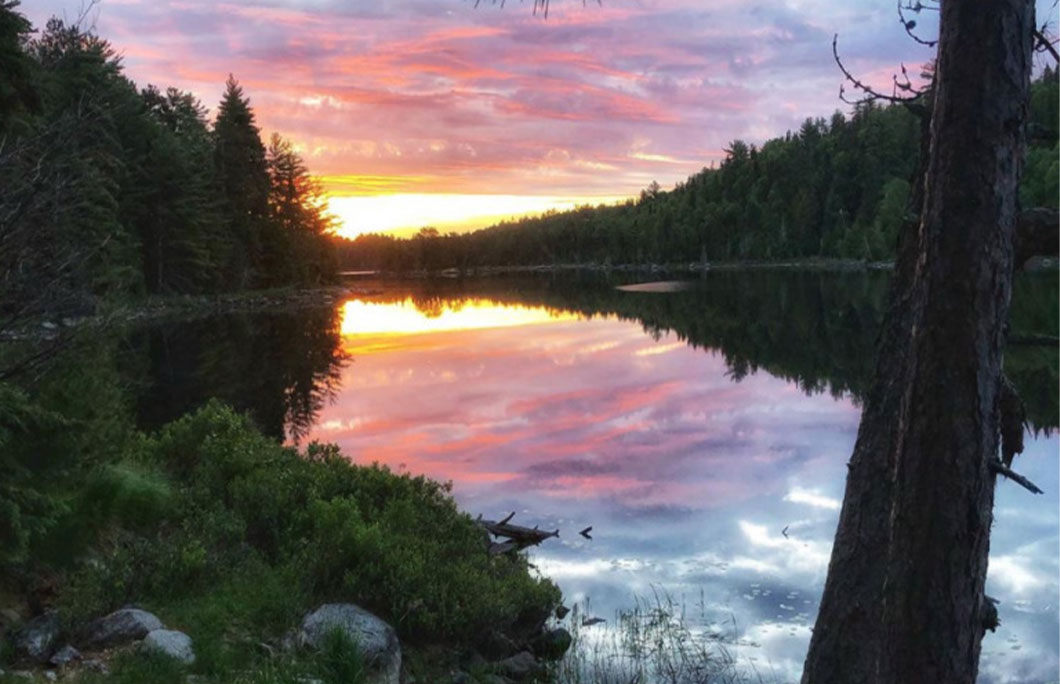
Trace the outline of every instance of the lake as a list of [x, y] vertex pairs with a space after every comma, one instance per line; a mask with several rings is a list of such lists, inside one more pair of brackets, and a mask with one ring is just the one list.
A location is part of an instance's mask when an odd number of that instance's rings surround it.
[[[632, 281], [589, 275], [362, 283], [367, 294], [352, 296], [338, 306], [283, 314], [223, 316], [139, 330], [126, 344], [137, 353], [137, 409], [141, 424], [154, 427], [215, 395], [250, 413], [266, 432], [295, 444], [318, 440], [338, 443], [351, 459], [452, 482], [455, 499], [470, 514], [496, 519], [515, 511], [513, 522], [561, 532], [531, 553], [535, 565], [562, 588], [568, 604], [609, 621], [585, 630], [607, 631], [617, 612], [658, 596], [672, 598], [696, 633], [726, 648], [740, 663], [781, 681], [797, 681], [818, 606], [860, 413], [859, 400], [871, 379], [874, 338], [885, 308], [887, 272], [713, 271], [680, 287], [616, 289]], [[1015, 467], [1047, 492], [1037, 497], [1004, 480], [998, 486], [987, 592], [999, 600], [1001, 627], [984, 639], [980, 682], [1058, 681], [1060, 518], [1056, 348], [1018, 347], [1007, 355], [1008, 372], [1028, 403], [1027, 448]], [[1056, 334], [1057, 273], [1025, 274], [1015, 287], [1012, 331]], [[577, 533], [591, 525], [590, 540]]]

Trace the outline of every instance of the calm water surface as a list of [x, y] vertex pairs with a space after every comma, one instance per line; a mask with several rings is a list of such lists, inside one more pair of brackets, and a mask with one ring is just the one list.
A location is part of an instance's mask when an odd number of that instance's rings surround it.
[[[318, 440], [338, 443], [357, 462], [379, 461], [396, 470], [452, 481], [457, 502], [471, 514], [495, 519], [515, 510], [514, 522], [562, 531], [533, 552], [534, 564], [562, 587], [566, 600], [610, 621], [637, 598], [666, 594], [685, 606], [688, 621], [746, 663], [783, 681], [797, 681], [816, 614], [860, 413], [857, 398], [869, 380], [873, 340], [882, 312], [885, 274], [714, 274], [677, 293], [619, 292], [609, 282], [509, 281], [386, 287], [386, 294], [351, 298], [335, 310], [235, 322], [210, 321], [146, 334], [154, 379], [141, 395], [141, 417], [150, 424], [215, 393], [248, 410], [266, 429], [295, 441]], [[1005, 481], [998, 488], [988, 593], [1000, 600], [1001, 627], [984, 640], [981, 682], [1057, 682], [1060, 503], [1056, 434], [1032, 431], [1018, 468], [1047, 492], [1037, 498]], [[1029, 399], [1035, 429], [1056, 425], [1056, 351], [1023, 350], [1011, 356], [1010, 371]], [[1013, 327], [1056, 329], [1056, 273], [1021, 285]], [[229, 369], [215, 350], [222, 339], [238, 347], [239, 366]], [[264, 366], [283, 376], [258, 387], [247, 378]], [[592, 525], [591, 541], [576, 533]]]

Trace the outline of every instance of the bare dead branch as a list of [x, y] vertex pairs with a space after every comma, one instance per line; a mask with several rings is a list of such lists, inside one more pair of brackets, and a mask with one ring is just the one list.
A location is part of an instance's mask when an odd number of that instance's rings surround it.
[[1035, 30], [1033, 35], [1036, 42], [1035, 46], [1035, 50], [1039, 52], [1048, 52], [1060, 64], [1060, 55], [1055, 46], [1060, 41], [1047, 38], [1045, 34], [1046, 30], [1046, 24], [1040, 28]]
[[[846, 79], [858, 90], [866, 94], [859, 100], [848, 100], [845, 95], [845, 86], [841, 84], [839, 93], [839, 97], [844, 103], [855, 105], [870, 101], [881, 100], [894, 103], [909, 104], [917, 101], [923, 93], [915, 89], [909, 81], [907, 72], [903, 63], [902, 68], [905, 81], [900, 81], [896, 74], [894, 78], [894, 89], [892, 95], [883, 94], [858, 79], [846, 68], [838, 54], [837, 44], [838, 34], [834, 34], [832, 48], [834, 59]], [[914, 93], [909, 96], [901, 96], [897, 94], [899, 90], [903, 90]]]
[[[532, 11], [535, 16], [540, 12], [546, 20], [547, 19], [551, 0], [533, 0], [533, 9]], [[502, 8], [506, 5], [506, 0], [491, 0], [491, 4], [498, 5]], [[482, 0], [474, 0], [474, 7], [477, 8], [481, 5]], [[602, 0], [595, 0], [598, 5], [602, 6]], [[586, 0], [582, 0], [583, 6], [587, 5]]]
[[1030, 480], [1009, 468], [999, 461], [992, 459], [989, 463], [989, 467], [992, 472], [1002, 475], [1035, 494], [1043, 494], [1044, 492], [1035, 484]]
[[916, 21], [906, 17], [903, 10], [907, 10], [917, 14], [924, 10], [933, 11], [938, 11], [937, 7], [926, 6], [919, 2], [912, 4], [903, 5], [900, 0], [897, 4], [897, 11], [899, 16], [899, 20], [908, 36], [919, 44], [934, 48], [937, 44], [938, 40], [926, 40], [919, 37], [914, 31], [917, 25]]

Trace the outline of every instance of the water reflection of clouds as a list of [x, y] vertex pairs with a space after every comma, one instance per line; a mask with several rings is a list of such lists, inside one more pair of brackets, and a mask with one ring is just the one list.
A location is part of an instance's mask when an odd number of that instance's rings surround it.
[[[335, 404], [324, 410], [312, 437], [338, 443], [359, 462], [377, 461], [454, 483], [456, 497], [469, 512], [489, 517], [515, 510], [521, 523], [562, 529], [562, 537], [535, 552], [535, 563], [560, 584], [569, 600], [591, 599], [594, 612], [606, 618], [638, 596], [662, 590], [692, 606], [703, 630], [717, 632], [736, 655], [782, 681], [798, 679], [826, 570], [860, 411], [849, 400], [805, 395], [792, 384], [760, 372], [733, 384], [721, 355], [694, 350], [665, 335], [654, 341], [639, 326], [613, 319], [569, 320], [529, 315], [520, 326], [417, 330], [414, 334], [390, 335], [390, 351], [356, 354], [361, 338], [346, 337], [355, 355]], [[1001, 628], [984, 640], [982, 682], [1041, 682], [1057, 680], [1059, 516], [1057, 510], [1057, 439], [1031, 440], [1019, 467], [1049, 493], [1036, 499], [1007, 482], [998, 491], [988, 592], [1000, 600]], [[592, 542], [578, 537], [575, 531], [593, 525]]]

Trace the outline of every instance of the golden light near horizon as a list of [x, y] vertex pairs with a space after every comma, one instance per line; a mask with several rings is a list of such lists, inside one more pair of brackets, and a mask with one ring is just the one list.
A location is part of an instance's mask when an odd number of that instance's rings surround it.
[[438, 309], [428, 312], [416, 306], [411, 297], [402, 301], [389, 303], [355, 300], [345, 302], [342, 309], [341, 332], [344, 337], [372, 335], [402, 335], [495, 328], [504, 328], [578, 319], [575, 314], [551, 311], [542, 307], [500, 304], [486, 299], [472, 299], [454, 307], [448, 304], [441, 304]]
[[356, 196], [331, 196], [327, 199], [329, 210], [339, 221], [338, 234], [351, 239], [365, 233], [383, 233], [401, 236], [412, 235], [421, 228], [431, 226], [442, 232], [464, 232], [492, 225], [504, 220], [544, 213], [551, 210], [563, 211], [584, 205], [612, 204], [627, 199], [618, 196], [587, 197], [531, 196], [527, 195], [399, 193], [395, 194]]

